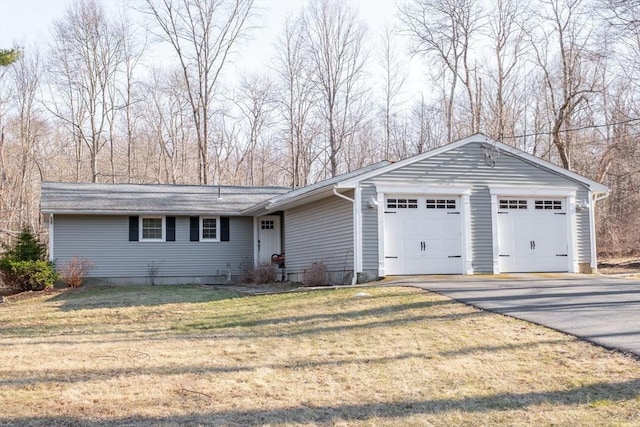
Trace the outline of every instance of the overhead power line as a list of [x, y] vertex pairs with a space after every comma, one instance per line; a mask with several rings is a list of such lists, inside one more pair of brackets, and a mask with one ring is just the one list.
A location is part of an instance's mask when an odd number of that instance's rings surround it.
[[[565, 133], [579, 131], [581, 130], [594, 129], [610, 126], [621, 125], [640, 121], [640, 118], [632, 118], [617, 122], [606, 123], [606, 124], [589, 125], [567, 129], [562, 129], [557, 132], [561, 133]], [[528, 137], [546, 135], [550, 135], [554, 133], [550, 131], [544, 132], [538, 132], [526, 134], [507, 136], [503, 136], [503, 139], [514, 139]]]

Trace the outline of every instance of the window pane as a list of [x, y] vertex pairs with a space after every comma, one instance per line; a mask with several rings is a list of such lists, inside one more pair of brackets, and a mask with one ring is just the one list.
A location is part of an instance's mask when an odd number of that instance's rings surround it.
[[142, 218], [142, 239], [162, 239], [162, 218]]
[[499, 208], [502, 209], [527, 209], [527, 200], [523, 200], [519, 199], [520, 200], [504, 199], [500, 199], [499, 202]]
[[202, 218], [202, 239], [217, 239], [217, 218]]

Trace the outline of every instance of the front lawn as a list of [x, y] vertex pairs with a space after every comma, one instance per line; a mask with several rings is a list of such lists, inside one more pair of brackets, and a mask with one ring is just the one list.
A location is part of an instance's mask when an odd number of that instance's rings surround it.
[[42, 294], [34, 297], [16, 299], [0, 306], [0, 424], [71, 425], [285, 425], [638, 425], [640, 421], [640, 362], [551, 330], [461, 305], [441, 296], [414, 289], [394, 287], [350, 288], [249, 297], [202, 286], [160, 286], [152, 287], [91, 288]]

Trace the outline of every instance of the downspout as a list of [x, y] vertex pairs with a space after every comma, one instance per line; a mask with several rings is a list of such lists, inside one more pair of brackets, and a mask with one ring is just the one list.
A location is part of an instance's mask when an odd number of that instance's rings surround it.
[[353, 271], [351, 285], [357, 284], [357, 280], [358, 262], [359, 252], [357, 235], [358, 231], [357, 222], [358, 221], [356, 209], [355, 208], [356, 204], [356, 200], [342, 194], [337, 191], [336, 186], [333, 186], [333, 194], [352, 203], [353, 205], [353, 226], [354, 230], [353, 247]]
[[596, 202], [603, 200], [609, 196], [609, 192], [605, 193], [600, 193], [600, 196], [596, 193], [592, 194], [592, 201], [589, 205], [589, 217], [591, 232], [591, 260], [592, 258], [591, 264], [592, 272], [597, 274], [597, 258], [596, 239], [595, 216], [595, 206]]
[[48, 239], [49, 237], [48, 247], [49, 257], [49, 261], [53, 262], [55, 260], [54, 255], [54, 215], [52, 212], [50, 215], [49, 213], [48, 230], [49, 234]]

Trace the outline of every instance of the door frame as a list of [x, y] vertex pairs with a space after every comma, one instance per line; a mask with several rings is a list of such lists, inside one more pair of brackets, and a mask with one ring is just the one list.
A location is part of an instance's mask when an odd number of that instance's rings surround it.
[[450, 186], [438, 186], [423, 184], [408, 183], [400, 185], [376, 184], [377, 195], [378, 225], [378, 273], [380, 277], [386, 277], [385, 256], [385, 215], [384, 215], [386, 199], [386, 195], [405, 195], [409, 197], [417, 197], [445, 195], [460, 197], [461, 242], [462, 250], [462, 274], [468, 275], [473, 273], [471, 258], [472, 250], [471, 251], [470, 206], [470, 199], [471, 187], [454, 185]]
[[566, 208], [566, 235], [568, 251], [567, 262], [567, 272], [571, 273], [575, 273], [579, 272], [579, 265], [577, 256], [578, 252], [577, 247], [576, 197], [577, 188], [568, 187], [529, 187], [505, 186], [489, 186], [491, 198], [491, 202], [493, 253], [493, 274], [500, 274], [499, 263], [498, 216], [498, 199], [501, 197], [520, 197], [529, 199], [534, 198], [560, 198], [564, 200]]
[[280, 248], [278, 254], [282, 253], [283, 241], [283, 223], [281, 215], [273, 214], [275, 215], [265, 215], [258, 217], [254, 217], [254, 243], [253, 247], [254, 257], [254, 265], [258, 265], [260, 262], [259, 256], [260, 256], [259, 248], [260, 234], [260, 221], [264, 219], [273, 219], [278, 222], [279, 238], [280, 242], [279, 246]]

